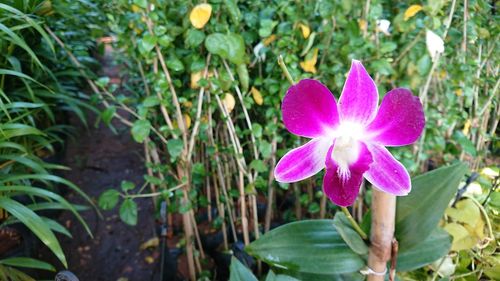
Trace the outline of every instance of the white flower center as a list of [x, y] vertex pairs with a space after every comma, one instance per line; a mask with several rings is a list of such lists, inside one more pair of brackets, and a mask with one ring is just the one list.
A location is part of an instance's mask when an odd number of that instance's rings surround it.
[[338, 166], [337, 174], [343, 181], [347, 181], [350, 177], [349, 165], [353, 164], [359, 157], [360, 149], [360, 145], [359, 141], [363, 138], [364, 134], [364, 129], [362, 125], [357, 123], [349, 122], [342, 122], [333, 135], [335, 138], [335, 142], [333, 150], [331, 155], [332, 159]]

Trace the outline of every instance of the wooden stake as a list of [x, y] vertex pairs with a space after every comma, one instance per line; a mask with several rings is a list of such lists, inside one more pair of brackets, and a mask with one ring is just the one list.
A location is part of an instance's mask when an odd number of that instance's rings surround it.
[[[190, 212], [186, 212], [182, 214], [184, 231], [185, 232], [186, 246], [186, 254], [188, 265], [190, 279], [191, 281], [195, 281], [196, 280], [196, 276], [194, 258], [194, 252], [192, 240], [193, 236], [193, 228], [191, 224]], [[188, 201], [187, 196], [187, 192], [182, 200], [183, 204], [187, 204]]]
[[372, 220], [370, 240], [371, 244], [369, 251], [368, 266], [371, 272], [368, 276], [368, 281], [383, 281], [385, 278], [385, 273], [387, 270], [387, 263], [391, 257], [392, 243], [394, 234], [395, 222], [396, 198], [395, 196], [373, 189], [372, 198]]

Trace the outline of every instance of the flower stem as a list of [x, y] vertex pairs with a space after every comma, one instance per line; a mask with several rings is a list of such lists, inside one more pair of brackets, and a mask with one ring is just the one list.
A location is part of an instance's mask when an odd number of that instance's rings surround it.
[[368, 260], [368, 266], [370, 269], [379, 274], [369, 274], [367, 280], [370, 281], [382, 281], [386, 279], [384, 277], [387, 270], [387, 262], [392, 258], [392, 243], [394, 235], [395, 221], [396, 199], [395, 195], [388, 194], [378, 190], [374, 189], [372, 195], [372, 216], [370, 238], [370, 246]]
[[285, 75], [288, 81], [293, 85], [295, 84], [295, 83], [285, 64], [283, 59], [282, 55], [279, 55], [278, 58], [278, 63]]
[[342, 212], [346, 215], [347, 219], [348, 219], [353, 227], [356, 231], [362, 238], [363, 240], [367, 240], [368, 238], [367, 234], [362, 230], [358, 224], [351, 215], [349, 211], [348, 211], [346, 207], [341, 207]]

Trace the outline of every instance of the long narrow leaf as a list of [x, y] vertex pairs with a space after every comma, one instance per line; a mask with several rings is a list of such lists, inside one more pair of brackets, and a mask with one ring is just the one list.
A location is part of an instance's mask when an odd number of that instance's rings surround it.
[[0, 207], [4, 209], [23, 223], [53, 252], [67, 269], [67, 261], [65, 256], [57, 239], [54, 234], [50, 229], [44, 222], [37, 214], [20, 203], [7, 197], [0, 197]]
[[0, 191], [21, 191], [27, 194], [33, 195], [41, 197], [46, 197], [54, 200], [59, 203], [74, 214], [89, 234], [91, 237], [92, 235], [91, 230], [77, 211], [68, 201], [61, 196], [53, 192], [44, 189], [31, 186], [10, 185], [8, 186], [0, 186]]
[[11, 266], [29, 268], [42, 269], [44, 270], [55, 271], [55, 268], [50, 264], [36, 259], [25, 257], [11, 257], [13, 258], [8, 258], [0, 260], [0, 264]]

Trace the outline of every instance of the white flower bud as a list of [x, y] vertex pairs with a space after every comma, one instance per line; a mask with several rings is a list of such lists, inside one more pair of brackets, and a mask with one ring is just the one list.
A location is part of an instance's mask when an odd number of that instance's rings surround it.
[[435, 33], [427, 29], [426, 34], [426, 45], [432, 59], [433, 60], [435, 60], [436, 56], [444, 52], [444, 42], [442, 38]]

